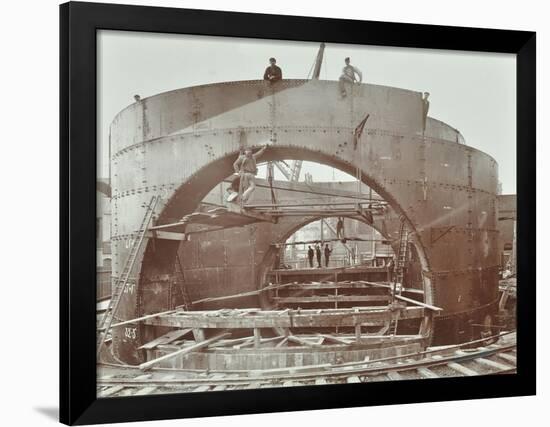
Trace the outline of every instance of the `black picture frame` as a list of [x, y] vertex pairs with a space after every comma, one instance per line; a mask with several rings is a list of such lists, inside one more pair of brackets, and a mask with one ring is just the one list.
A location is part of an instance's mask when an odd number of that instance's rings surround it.
[[[536, 36], [534, 32], [272, 15], [76, 2], [60, 5], [60, 319], [60, 421], [67, 424], [84, 424], [302, 410], [531, 395], [536, 393], [535, 340], [535, 214]], [[382, 382], [316, 387], [299, 387], [101, 399], [96, 399], [96, 305], [96, 234], [95, 223], [96, 199], [96, 31], [100, 29], [290, 40], [506, 53], [517, 54], [517, 193], [518, 279], [522, 285], [518, 290], [517, 307], [517, 374], [509, 375], [451, 378], [417, 381]]]

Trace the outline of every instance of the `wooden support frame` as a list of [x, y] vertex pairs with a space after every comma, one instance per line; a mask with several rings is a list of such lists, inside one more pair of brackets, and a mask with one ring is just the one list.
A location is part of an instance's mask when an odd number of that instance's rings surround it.
[[158, 345], [165, 344], [169, 344], [174, 341], [180, 339], [192, 331], [191, 327], [186, 329], [181, 329], [173, 330], [137, 348], [139, 349], [148, 350], [152, 350]]
[[182, 348], [181, 349], [160, 357], [140, 364], [139, 368], [142, 370], [146, 370], [163, 361], [168, 360], [176, 356], [182, 355], [188, 353], [204, 348], [215, 342], [220, 340], [226, 337], [230, 336], [230, 333], [222, 333], [206, 340], [204, 340], [193, 345]]
[[293, 335], [289, 335], [287, 338], [289, 342], [291, 342], [304, 346], [314, 348], [321, 348], [322, 346], [323, 345], [318, 342], [313, 342], [303, 338]]
[[[238, 311], [234, 316], [203, 316], [201, 311], [183, 312], [178, 312], [146, 319], [144, 324], [159, 326], [167, 326], [185, 328], [243, 329], [266, 328], [294, 328], [298, 327], [307, 328], [350, 326], [372, 322], [385, 322], [391, 319], [392, 311], [383, 306], [358, 309], [295, 310], [289, 310], [286, 315], [280, 315], [280, 311], [264, 311], [258, 312], [253, 315], [239, 315]], [[412, 319], [424, 317], [426, 310], [422, 307], [405, 307], [401, 311], [400, 319]]]

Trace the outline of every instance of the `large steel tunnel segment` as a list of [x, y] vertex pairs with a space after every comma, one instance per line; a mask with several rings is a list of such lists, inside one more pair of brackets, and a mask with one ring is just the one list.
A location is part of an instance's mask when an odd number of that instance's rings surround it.
[[[232, 164], [239, 152], [235, 152], [207, 164], [178, 188], [166, 203], [164, 208], [158, 216], [158, 223], [162, 224], [177, 221], [184, 215], [195, 211], [199, 204], [205, 196], [232, 172]], [[145, 251], [140, 278], [140, 289], [145, 290], [146, 284], [160, 277], [165, 277], [173, 274], [179, 243], [167, 240], [154, 240], [150, 239]], [[334, 158], [321, 153], [294, 147], [283, 147], [275, 145], [268, 148], [262, 159], [266, 161], [279, 160], [308, 160], [333, 167], [348, 173], [353, 173], [359, 166], [342, 162]], [[379, 195], [408, 223], [413, 235], [414, 231], [412, 223], [392, 196], [373, 179], [369, 176], [368, 171], [362, 169], [361, 174], [362, 182], [373, 189]], [[251, 280], [253, 288], [261, 288], [263, 273], [266, 267], [272, 264], [272, 252], [268, 250], [258, 264], [258, 273]], [[158, 291], [153, 291], [141, 295], [141, 306], [144, 310], [139, 315], [148, 314], [148, 298], [158, 299]], [[424, 276], [425, 303], [433, 304], [428, 270]], [[412, 240], [422, 261], [423, 268], [428, 268], [428, 261], [418, 238]], [[291, 235], [291, 231], [299, 228], [315, 219], [310, 219], [290, 230], [284, 230], [284, 236], [277, 238], [279, 242]], [[154, 305], [157, 311], [162, 311], [170, 309], [168, 300], [163, 308], [157, 301]]]
[[[119, 113], [111, 126], [112, 159], [113, 271], [115, 275], [121, 270], [135, 231], [143, 215], [143, 206], [154, 193], [165, 197], [158, 223], [166, 223], [194, 210], [208, 191], [232, 172], [231, 165], [241, 146], [257, 147], [270, 138], [275, 146], [266, 153], [266, 160], [302, 159], [335, 166], [353, 176], [359, 168], [363, 180], [407, 218], [427, 278], [431, 284], [426, 295], [445, 310], [435, 323], [434, 337], [444, 342], [464, 342], [475, 334], [470, 324], [481, 324], [485, 316], [495, 312], [498, 284], [496, 213], [497, 166], [495, 161], [485, 153], [459, 143], [462, 139], [457, 130], [429, 117], [423, 133], [422, 93], [395, 88], [364, 84], [356, 87], [345, 102], [338, 98], [337, 82], [323, 81], [283, 80], [273, 90], [263, 81], [229, 82], [182, 89], [144, 99]], [[155, 240], [148, 243], [144, 257], [138, 260], [137, 282], [124, 295], [116, 320], [132, 319], [147, 311], [146, 306], [167, 306], [169, 294], [162, 283], [170, 273], [179, 242]], [[113, 330], [114, 352], [128, 363], [138, 361], [136, 350], [142, 341], [139, 326]], [[370, 116], [357, 150], [354, 149], [353, 130], [368, 112]]]

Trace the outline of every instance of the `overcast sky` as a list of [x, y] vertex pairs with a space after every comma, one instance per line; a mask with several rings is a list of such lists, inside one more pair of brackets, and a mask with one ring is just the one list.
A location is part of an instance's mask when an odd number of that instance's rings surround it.
[[[493, 156], [499, 164], [499, 177], [505, 194], [516, 192], [515, 55], [345, 45], [328, 43], [326, 47], [320, 79], [337, 80], [341, 72], [344, 57], [350, 56], [353, 64], [362, 70], [363, 82], [430, 92], [430, 116], [443, 121], [460, 131], [468, 144]], [[98, 142], [105, 154], [109, 124], [118, 112], [133, 102], [133, 94], [139, 94], [142, 98], [178, 88], [223, 81], [261, 79], [269, 57], [274, 56], [283, 70], [284, 78], [308, 78], [320, 43], [314, 43], [124, 32], [120, 31], [99, 31], [98, 36]], [[312, 173], [315, 182], [333, 178], [345, 180], [344, 174], [326, 167], [306, 163], [303, 170]], [[99, 175], [108, 176], [107, 158], [100, 154]]]

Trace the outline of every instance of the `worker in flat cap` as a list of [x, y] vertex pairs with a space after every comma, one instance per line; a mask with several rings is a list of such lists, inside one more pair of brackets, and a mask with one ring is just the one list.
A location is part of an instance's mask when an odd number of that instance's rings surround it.
[[280, 67], [276, 65], [276, 59], [272, 57], [269, 60], [270, 64], [266, 69], [264, 73], [264, 80], [266, 80], [272, 83], [274, 83], [282, 79], [282, 71]]

